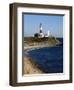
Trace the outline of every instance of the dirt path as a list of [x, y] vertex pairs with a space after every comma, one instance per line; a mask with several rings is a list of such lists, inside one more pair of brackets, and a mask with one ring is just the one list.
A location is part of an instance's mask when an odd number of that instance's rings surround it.
[[43, 73], [32, 60], [30, 57], [25, 56], [24, 59], [24, 74], [36, 74]]

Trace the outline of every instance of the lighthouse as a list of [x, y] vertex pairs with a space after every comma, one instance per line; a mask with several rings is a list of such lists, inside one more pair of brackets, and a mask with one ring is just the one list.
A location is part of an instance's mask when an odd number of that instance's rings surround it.
[[51, 36], [51, 31], [50, 33], [49, 29], [45, 35], [43, 32], [42, 22], [41, 24], [40, 22], [39, 26], [38, 30], [39, 28], [39, 33], [35, 33], [34, 36], [34, 37], [41, 38], [47, 37], [47, 38]]
[[42, 27], [42, 23], [41, 24], [40, 22], [39, 29], [41, 32], [43, 28]]
[[43, 38], [44, 36], [43, 32], [42, 29], [43, 31], [42, 24], [41, 22], [39, 26], [39, 32], [40, 30], [39, 34], [39, 38]]

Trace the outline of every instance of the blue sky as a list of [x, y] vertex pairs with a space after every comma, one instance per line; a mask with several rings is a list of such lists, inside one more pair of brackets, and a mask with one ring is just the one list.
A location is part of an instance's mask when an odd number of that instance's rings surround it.
[[24, 14], [24, 37], [28, 36], [32, 36], [35, 34], [33, 33], [38, 33], [39, 31], [39, 27], [40, 23], [42, 23], [43, 31], [43, 33], [47, 33], [48, 29], [50, 31], [53, 36], [58, 37], [63, 37], [63, 16], [57, 15], [40, 15], [28, 14]]

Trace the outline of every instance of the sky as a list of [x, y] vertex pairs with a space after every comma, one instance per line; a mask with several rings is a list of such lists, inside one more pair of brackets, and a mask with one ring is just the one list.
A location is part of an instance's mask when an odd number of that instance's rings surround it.
[[42, 26], [43, 30], [42, 30], [44, 34], [47, 34], [48, 30], [51, 32], [52, 36], [59, 37], [63, 37], [63, 16], [59, 15], [42, 15], [28, 14], [24, 14], [23, 18], [24, 20], [24, 37], [33, 36], [34, 36], [35, 33], [39, 33], [39, 26], [41, 22], [42, 24]]

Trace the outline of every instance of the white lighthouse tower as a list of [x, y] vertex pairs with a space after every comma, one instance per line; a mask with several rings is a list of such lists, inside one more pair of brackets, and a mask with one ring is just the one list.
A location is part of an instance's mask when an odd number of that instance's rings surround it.
[[39, 26], [39, 32], [40, 30], [39, 34], [39, 38], [43, 38], [44, 36], [43, 32], [42, 29], [43, 31], [42, 24], [41, 22]]
[[42, 30], [43, 28], [42, 27], [42, 23], [40, 23], [39, 30], [43, 31]]

